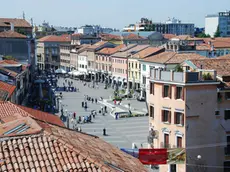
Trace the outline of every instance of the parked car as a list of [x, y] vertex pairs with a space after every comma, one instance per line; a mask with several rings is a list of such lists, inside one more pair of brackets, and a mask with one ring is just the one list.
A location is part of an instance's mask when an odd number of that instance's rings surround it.
[[146, 100], [145, 97], [138, 96], [137, 99], [139, 101], [145, 101]]

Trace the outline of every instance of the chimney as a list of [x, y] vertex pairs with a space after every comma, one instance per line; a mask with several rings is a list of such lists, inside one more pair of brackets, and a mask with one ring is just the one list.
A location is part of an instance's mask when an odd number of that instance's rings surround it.
[[14, 24], [12, 23], [10, 23], [11, 27], [11, 31], [14, 31]]

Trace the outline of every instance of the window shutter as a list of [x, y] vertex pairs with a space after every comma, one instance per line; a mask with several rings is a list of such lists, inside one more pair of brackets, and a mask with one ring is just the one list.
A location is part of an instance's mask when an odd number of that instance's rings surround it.
[[154, 96], [154, 83], [152, 83], [152, 93]]
[[152, 94], [152, 83], [150, 81], [150, 94]]
[[162, 96], [164, 99], [164, 85], [162, 85]]
[[182, 124], [184, 127], [184, 114], [182, 114]]
[[168, 119], [169, 121], [167, 122], [171, 123], [171, 111], [169, 111], [168, 115], [169, 115]]
[[167, 93], [169, 93], [168, 97], [171, 98], [172, 97], [171, 94], [172, 90], [171, 92], [172, 88], [172, 87], [173, 86], [169, 85], [169, 92]]
[[184, 94], [185, 90], [183, 86], [182, 88], [182, 100], [184, 100]]
[[174, 124], [176, 124], [176, 112], [174, 112]]
[[174, 99], [177, 99], [177, 87], [175, 85], [174, 90]]
[[161, 110], [161, 121], [164, 122], [164, 110]]

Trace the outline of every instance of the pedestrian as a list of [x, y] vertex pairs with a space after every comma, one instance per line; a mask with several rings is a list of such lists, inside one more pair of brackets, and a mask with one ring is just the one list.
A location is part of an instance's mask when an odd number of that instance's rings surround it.
[[92, 97], [92, 103], [94, 103], [94, 99]]
[[85, 123], [85, 117], [83, 115], [82, 119], [82, 123]]
[[95, 118], [95, 113], [93, 113], [93, 118]]
[[107, 113], [107, 106], [104, 107], [105, 113]]
[[114, 99], [114, 103], [116, 106], [116, 99]]
[[76, 119], [76, 113], [74, 111], [73, 116], [73, 118]]
[[82, 107], [84, 107], [84, 102], [82, 102]]
[[84, 108], [85, 110], [86, 111], [87, 111], [87, 107], [86, 104]]
[[97, 98], [95, 98], [95, 102], [97, 105]]

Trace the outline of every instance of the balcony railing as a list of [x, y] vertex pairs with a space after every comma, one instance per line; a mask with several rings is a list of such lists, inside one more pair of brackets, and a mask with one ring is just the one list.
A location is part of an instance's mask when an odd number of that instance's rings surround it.
[[150, 79], [154, 80], [165, 81], [183, 83], [189, 83], [206, 82], [210, 81], [215, 82], [216, 80], [216, 71], [212, 70], [201, 70], [198, 72], [175, 72], [171, 70], [172, 71], [164, 71], [160, 69], [151, 69], [150, 72]]

